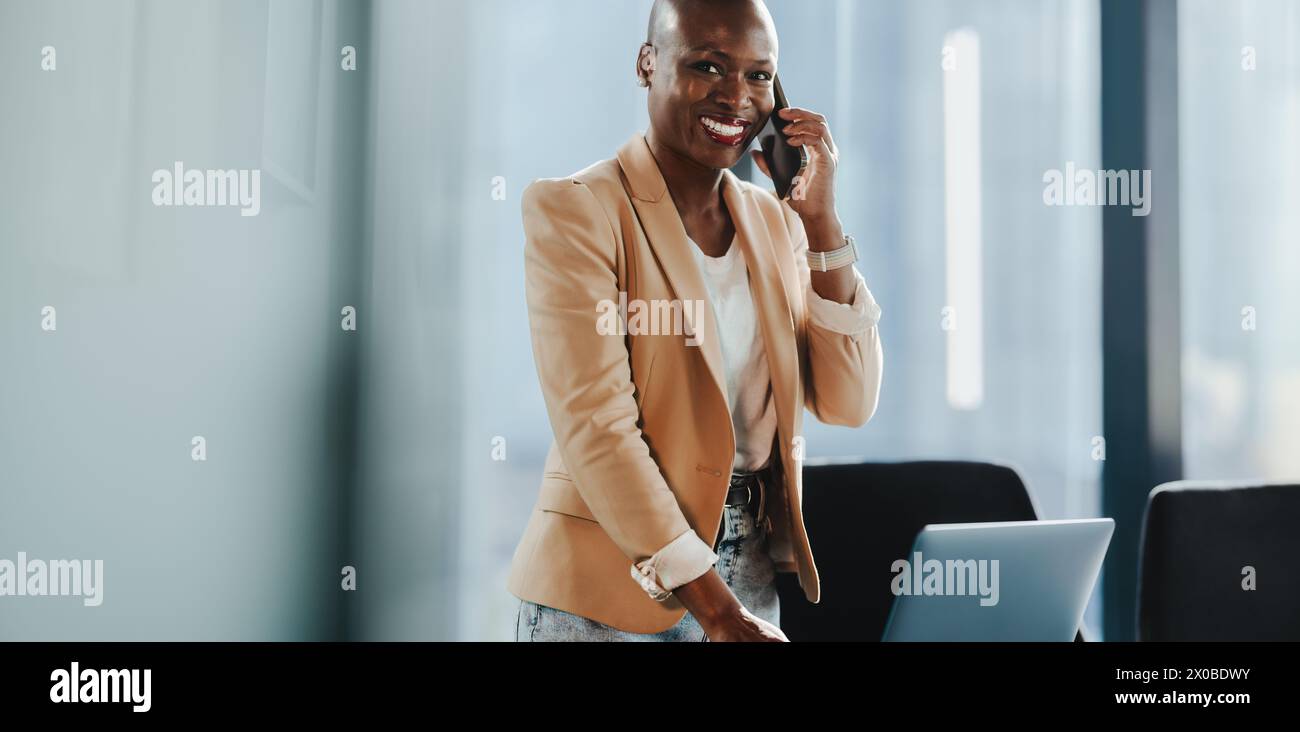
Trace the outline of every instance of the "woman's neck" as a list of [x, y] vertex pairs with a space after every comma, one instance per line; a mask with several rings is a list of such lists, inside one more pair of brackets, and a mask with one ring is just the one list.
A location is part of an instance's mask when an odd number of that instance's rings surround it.
[[722, 191], [724, 183], [724, 171], [705, 167], [658, 143], [652, 130], [647, 136], [647, 143], [663, 176], [680, 216], [684, 219], [712, 218], [725, 207]]

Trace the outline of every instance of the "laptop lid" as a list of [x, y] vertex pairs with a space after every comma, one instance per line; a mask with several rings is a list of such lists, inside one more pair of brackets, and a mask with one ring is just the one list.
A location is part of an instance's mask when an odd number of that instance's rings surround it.
[[948, 524], [926, 525], [918, 535], [909, 555], [894, 562], [891, 589], [896, 596], [882, 640], [889, 641], [1072, 641], [1079, 627], [1114, 530], [1113, 519], [1097, 519]]

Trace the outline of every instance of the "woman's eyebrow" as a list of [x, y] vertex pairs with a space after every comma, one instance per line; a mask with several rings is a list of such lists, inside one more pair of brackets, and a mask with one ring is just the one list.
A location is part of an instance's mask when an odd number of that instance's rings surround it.
[[[734, 58], [718, 48], [706, 45], [691, 47], [688, 51], [692, 52], [699, 51], [706, 51], [718, 56], [729, 62]], [[760, 65], [773, 66], [772, 62], [768, 59], [756, 59], [752, 62]]]

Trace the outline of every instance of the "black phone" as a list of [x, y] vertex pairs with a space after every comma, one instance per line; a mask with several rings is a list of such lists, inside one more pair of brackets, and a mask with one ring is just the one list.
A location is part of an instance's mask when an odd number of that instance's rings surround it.
[[790, 194], [795, 178], [806, 165], [808, 161], [806, 152], [803, 147], [790, 145], [784, 131], [790, 122], [776, 114], [789, 106], [785, 96], [778, 76], [774, 76], [773, 80], [775, 101], [775, 105], [767, 123], [759, 136], [761, 150], [775, 186], [778, 197], [784, 200]]

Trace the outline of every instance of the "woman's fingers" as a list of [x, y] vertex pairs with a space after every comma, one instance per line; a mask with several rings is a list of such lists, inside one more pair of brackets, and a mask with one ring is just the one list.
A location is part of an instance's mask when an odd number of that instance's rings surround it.
[[807, 119], [814, 119], [825, 122], [825, 117], [813, 111], [797, 107], [788, 107], [780, 110], [779, 114], [783, 117], [790, 120]]
[[827, 140], [829, 146], [830, 133], [828, 127], [823, 123], [808, 121], [807, 122], [793, 123], [785, 128], [785, 134], [789, 137], [794, 137], [798, 136], [819, 139]]
[[[801, 175], [805, 176], [804, 184], [809, 185], [820, 168], [825, 167], [832, 175], [837, 166], [836, 159], [823, 139], [807, 136], [805, 142], [792, 141], [792, 144], [805, 147], [808, 152], [808, 161]], [[824, 156], [827, 163], [821, 162]]]
[[811, 120], [804, 121], [793, 122], [786, 126], [784, 131], [787, 136], [803, 134], [823, 137], [829, 135], [829, 130], [825, 123]]
[[825, 138], [817, 138], [811, 145], [814, 154], [819, 155], [824, 155], [830, 162], [830, 169], [834, 169], [837, 161], [836, 156]]
[[[829, 151], [835, 155], [836, 147], [826, 119], [823, 115], [801, 108], [791, 107], [779, 111], [782, 117], [792, 122], [785, 129], [785, 135], [793, 136], [823, 139]], [[814, 144], [812, 139], [797, 142], [791, 140], [792, 144]]]
[[812, 134], [799, 134], [788, 138], [789, 144], [796, 146], [820, 147], [826, 153], [834, 157], [833, 151], [825, 137]]
[[828, 134], [826, 128], [809, 125], [798, 127], [791, 125], [785, 128], [785, 137], [790, 139], [799, 138], [814, 140], [822, 140], [826, 139]]

